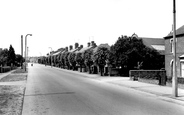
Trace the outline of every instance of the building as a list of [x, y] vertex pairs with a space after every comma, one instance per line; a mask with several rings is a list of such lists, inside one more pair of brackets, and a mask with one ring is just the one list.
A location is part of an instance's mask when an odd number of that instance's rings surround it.
[[[177, 61], [176, 59], [177, 69], [176, 67], [177, 72], [177, 76], [183, 78], [184, 78], [184, 24], [183, 26], [176, 30], [176, 57]], [[174, 51], [173, 46], [173, 32], [170, 32], [165, 38], [164, 36], [165, 42], [165, 68], [167, 73], [165, 74], [169, 77], [167, 78], [171, 78], [173, 74], [173, 49]]]

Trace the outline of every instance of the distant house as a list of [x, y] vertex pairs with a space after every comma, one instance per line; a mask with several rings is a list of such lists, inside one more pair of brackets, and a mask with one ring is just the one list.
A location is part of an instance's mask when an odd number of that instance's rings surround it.
[[[177, 67], [177, 76], [179, 77], [183, 77], [184, 79], [184, 24], [183, 26], [176, 30], [176, 53], [177, 61], [176, 59]], [[165, 38], [164, 36], [165, 42], [165, 67], [167, 74], [167, 76], [171, 78], [173, 73], [173, 32], [170, 32]]]

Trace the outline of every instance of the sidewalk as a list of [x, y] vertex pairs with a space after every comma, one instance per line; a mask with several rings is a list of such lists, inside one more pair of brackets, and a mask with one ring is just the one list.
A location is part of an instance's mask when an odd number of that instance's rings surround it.
[[178, 87], [178, 97], [173, 97], [172, 94], [172, 87], [164, 86], [157, 85], [153, 84], [146, 83], [135, 81], [130, 80], [129, 77], [118, 77], [112, 76], [114, 77], [106, 76], [101, 76], [97, 74], [90, 74], [82, 72], [75, 71], [69, 70], [53, 67], [54, 68], [59, 69], [59, 70], [73, 73], [81, 75], [85, 77], [91, 78], [97, 80], [98, 80], [112, 84], [120, 86], [129, 88], [140, 91], [146, 93], [148, 93], [157, 97], [163, 100], [171, 102], [182, 105], [184, 106], [184, 89], [179, 89]]

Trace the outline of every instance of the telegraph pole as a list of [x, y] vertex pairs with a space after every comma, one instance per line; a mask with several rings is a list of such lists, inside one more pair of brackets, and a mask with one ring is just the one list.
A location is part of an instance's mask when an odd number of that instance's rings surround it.
[[[21, 55], [23, 59], [23, 35], [21, 35]], [[21, 69], [23, 69], [23, 60], [21, 60]]]
[[178, 84], [177, 81], [178, 83], [177, 76], [177, 62], [176, 64], [177, 60], [176, 56], [177, 58], [176, 53], [176, 6], [175, 2], [176, 4], [175, 0], [173, 0], [173, 44], [174, 50], [173, 55], [174, 59], [173, 66], [173, 73], [172, 84], [172, 88], [173, 96], [176, 97], [178, 96]]
[[26, 72], [26, 68], [27, 64], [26, 66], [27, 62], [26, 64], [27, 58], [26, 59], [27, 47], [27, 38], [25, 36], [25, 70]]

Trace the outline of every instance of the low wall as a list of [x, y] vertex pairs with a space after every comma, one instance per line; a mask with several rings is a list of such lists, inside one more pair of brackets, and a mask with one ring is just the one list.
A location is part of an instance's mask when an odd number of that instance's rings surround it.
[[166, 85], [166, 71], [164, 70], [130, 70], [129, 72], [129, 76], [131, 80], [137, 80], [143, 82], [154, 83], [152, 84]]

